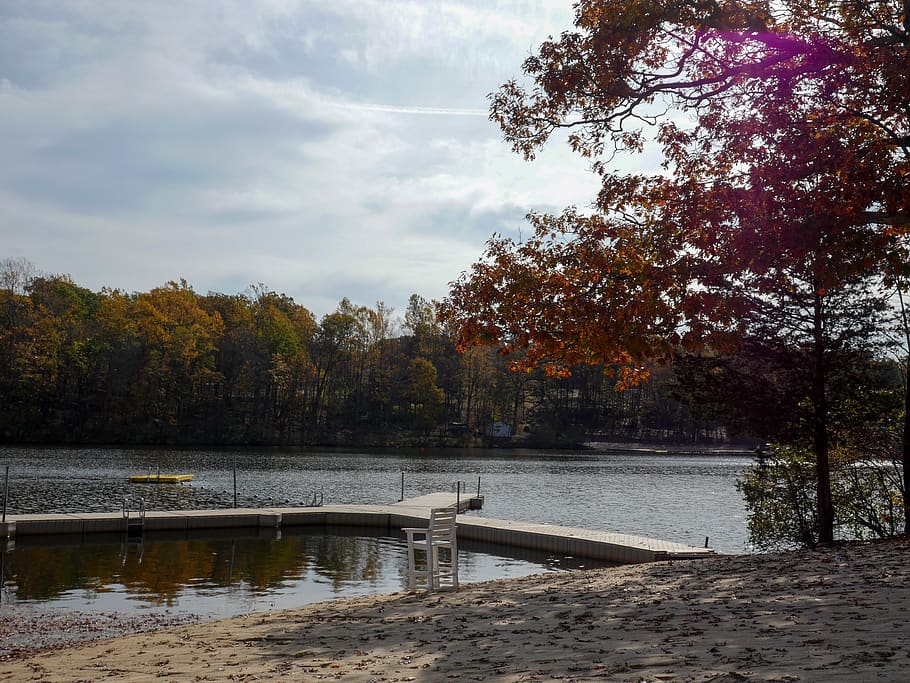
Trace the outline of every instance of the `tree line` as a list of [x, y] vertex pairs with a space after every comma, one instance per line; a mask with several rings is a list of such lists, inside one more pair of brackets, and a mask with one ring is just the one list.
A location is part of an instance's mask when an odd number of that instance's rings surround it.
[[651, 382], [622, 391], [621, 378], [603, 367], [580, 366], [572, 376], [554, 377], [540, 370], [512, 373], [507, 359], [488, 347], [457, 352], [454, 334], [438, 320], [437, 305], [415, 294], [401, 317], [381, 302], [372, 307], [358, 306], [345, 299], [319, 321], [305, 306], [260, 284], [243, 294], [197, 293], [184, 281], [171, 282], [146, 292], [127, 293], [113, 288], [91, 291], [64, 275], [39, 275], [27, 260], [7, 259], [0, 263], [0, 438], [5, 443], [183, 444], [309, 446], [314, 445], [482, 445], [492, 443], [487, 431], [496, 420], [508, 425], [511, 436], [495, 442], [534, 446], [577, 445], [589, 439], [666, 441], [696, 443], [765, 438], [751, 426], [692, 406], [692, 398], [671, 369], [658, 370]]

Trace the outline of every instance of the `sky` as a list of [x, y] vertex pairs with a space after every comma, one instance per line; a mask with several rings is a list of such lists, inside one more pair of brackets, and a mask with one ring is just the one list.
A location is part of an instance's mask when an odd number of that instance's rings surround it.
[[384, 302], [401, 316], [412, 292], [436, 300], [479, 257], [492, 233], [515, 237], [528, 232], [527, 212], [590, 206], [598, 180], [564, 144], [552, 143], [531, 163], [509, 149], [497, 125], [489, 121], [487, 94], [521, 73], [521, 63], [544, 39], [572, 27], [571, 1], [404, 0], [2, 0], [0, 16], [0, 258], [25, 258], [44, 274], [66, 273], [84, 287], [145, 291], [183, 277], [197, 292], [241, 293], [257, 283], [290, 296], [321, 318], [346, 297], [359, 306]]

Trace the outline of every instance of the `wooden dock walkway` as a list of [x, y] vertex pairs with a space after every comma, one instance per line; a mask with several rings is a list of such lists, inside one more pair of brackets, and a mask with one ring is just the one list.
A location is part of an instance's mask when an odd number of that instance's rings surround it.
[[[144, 532], [175, 531], [191, 536], [213, 529], [277, 529], [297, 527], [356, 526], [379, 527], [394, 532], [405, 527], [422, 526], [427, 523], [431, 508], [449, 500], [433, 496], [408, 499], [391, 505], [328, 505], [320, 507], [264, 508], [176, 511], [147, 511], [144, 520]], [[712, 549], [618, 533], [464, 515], [457, 518], [458, 537], [487, 543], [535, 549], [553, 553], [620, 563], [639, 563], [676, 559], [706, 558], [715, 554]], [[122, 513], [70, 513], [39, 515], [9, 515], [5, 523], [0, 524], [0, 539], [24, 536], [79, 535], [86, 540], [98, 533], [127, 533]]]
[[483, 508], [484, 496], [461, 493], [436, 492], [412, 498], [405, 499], [393, 504], [393, 506], [412, 508], [423, 508], [430, 509], [454, 506], [458, 505], [458, 512], [462, 513], [471, 510], [478, 510]]

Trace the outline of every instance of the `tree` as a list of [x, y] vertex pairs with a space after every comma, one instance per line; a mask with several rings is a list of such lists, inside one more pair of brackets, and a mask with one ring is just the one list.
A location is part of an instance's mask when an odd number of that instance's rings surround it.
[[[831, 541], [834, 523], [828, 474], [827, 325], [835, 293], [858, 288], [870, 295], [891, 266], [910, 225], [910, 71], [907, 7], [818, 1], [730, 3], [650, 0], [632, 5], [611, 0], [583, 0], [577, 4], [575, 30], [548, 41], [523, 66], [533, 85], [528, 90], [512, 80], [491, 96], [491, 114], [515, 149], [530, 159], [555, 130], [568, 130], [571, 147], [591, 161], [603, 180], [594, 215], [531, 216], [536, 233], [522, 244], [494, 236], [482, 261], [453, 286], [441, 312], [461, 330], [459, 344], [498, 343], [504, 353], [523, 352], [513, 365], [519, 370], [541, 364], [556, 374], [579, 362], [620, 364], [624, 384], [640, 379], [647, 360], [670, 358], [678, 349], [728, 351], [762, 319], [762, 310], [806, 311], [788, 292], [794, 288], [809, 297], [819, 540]], [[610, 170], [612, 152], [641, 151], [646, 143], [643, 123], [659, 124], [656, 139], [664, 158], [663, 174], [621, 175]]]
[[[491, 96], [491, 115], [502, 127], [514, 149], [529, 158], [557, 129], [571, 130], [570, 145], [585, 156], [595, 158], [612, 149], [640, 150], [644, 140], [640, 124], [661, 121], [667, 106], [685, 111], [705, 124], [717, 103], [778, 101], [797, 97], [821, 103], [832, 119], [866, 123], [876, 128], [883, 142], [906, 158], [910, 141], [906, 106], [910, 90], [910, 74], [906, 68], [910, 36], [910, 4], [906, 1], [864, 3], [793, 0], [777, 4], [764, 0], [736, 2], [644, 0], [633, 5], [617, 0], [581, 0], [576, 4], [575, 31], [562, 32], [559, 40], [549, 39], [524, 64], [524, 72], [534, 83], [530, 90], [511, 80]], [[869, 220], [907, 223], [907, 208], [899, 203], [879, 207]]]
[[437, 333], [438, 327], [432, 304], [417, 294], [412, 294], [409, 298], [408, 306], [405, 312], [403, 324], [404, 332], [416, 338], [419, 348], [426, 348], [429, 340]]
[[30, 298], [48, 333], [57, 340], [53, 370], [49, 366], [44, 368], [48, 378], [53, 377], [57, 381], [53, 391], [53, 423], [73, 440], [85, 438], [90, 418], [97, 410], [97, 398], [103, 391], [101, 384], [103, 369], [103, 341], [100, 337], [96, 319], [101, 296], [75, 284], [68, 276], [35, 277], [28, 286]]
[[344, 298], [339, 304], [335, 312], [323, 316], [311, 341], [310, 354], [314, 365], [315, 385], [305, 420], [304, 441], [310, 441], [313, 437], [316, 429], [326, 423], [326, 405], [330, 389], [335, 385], [331, 384], [347, 354], [362, 346], [361, 340], [367, 335], [356, 308], [348, 299]]
[[0, 291], [21, 295], [25, 294], [30, 284], [37, 276], [37, 270], [31, 262], [23, 258], [14, 258], [8, 257], [0, 260]]
[[263, 404], [260, 414], [267, 432], [262, 436], [267, 443], [277, 439], [280, 444], [288, 441], [294, 416], [301, 414], [303, 406], [297, 398], [311, 396], [315, 390], [315, 374], [308, 349], [316, 332], [315, 317], [304, 307], [295, 303], [291, 297], [273, 292], [261, 284], [253, 288], [254, 296], [251, 306], [256, 329], [258, 351], [261, 358], [260, 371], [262, 375], [254, 381], [255, 391], [260, 394]]
[[[255, 387], [267, 371], [266, 360], [261, 350], [250, 299], [242, 294], [232, 295], [209, 293], [200, 304], [211, 314], [218, 315], [224, 324], [224, 331], [219, 341], [215, 356], [215, 367], [222, 380], [219, 392], [220, 400], [215, 415], [210, 438], [216, 443], [227, 443], [247, 440], [252, 441], [250, 431], [257, 430], [257, 420], [249, 414], [250, 398], [256, 396]], [[250, 412], [257, 414], [255, 407]]]
[[409, 368], [410, 406], [414, 421], [419, 433], [422, 438], [428, 437], [433, 428], [439, 421], [439, 414], [443, 401], [443, 391], [436, 385], [437, 377], [436, 367], [430, 361], [419, 357], [411, 360]]
[[[903, 418], [901, 431], [902, 435], [900, 449], [902, 492], [904, 504], [904, 533], [910, 536], [910, 318], [907, 311], [904, 293], [904, 287], [907, 280], [905, 273], [897, 278], [898, 282], [896, 290], [898, 301], [898, 310], [896, 316], [898, 320], [898, 334], [900, 341], [895, 345], [902, 350], [901, 370], [903, 389]], [[905, 258], [901, 261], [906, 265], [910, 263], [910, 259]]]
[[137, 296], [132, 306], [130, 331], [142, 349], [143, 363], [141, 378], [134, 389], [136, 401], [146, 406], [150, 435], [157, 439], [186, 439], [186, 430], [195, 425], [195, 411], [206, 407], [215, 396], [214, 387], [221, 385], [221, 379], [214, 370], [214, 356], [217, 343], [223, 331], [223, 320], [216, 314], [211, 314], [202, 308], [199, 297], [185, 281], [173, 282]]
[[366, 327], [368, 334], [367, 368], [365, 373], [367, 394], [368, 415], [373, 425], [378, 431], [377, 437], [381, 443], [385, 442], [387, 429], [392, 416], [393, 363], [398, 345], [394, 339], [395, 327], [392, 316], [395, 310], [379, 300], [374, 309], [365, 309]]

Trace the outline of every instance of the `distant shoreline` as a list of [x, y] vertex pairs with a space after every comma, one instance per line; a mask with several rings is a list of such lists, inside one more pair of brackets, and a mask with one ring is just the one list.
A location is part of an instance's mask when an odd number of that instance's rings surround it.
[[74, 448], [157, 450], [163, 449], [184, 450], [222, 450], [228, 452], [243, 450], [282, 451], [298, 451], [302, 453], [325, 450], [372, 450], [389, 452], [415, 450], [500, 450], [506, 452], [516, 450], [613, 452], [667, 455], [755, 455], [755, 449], [745, 444], [729, 444], [701, 445], [672, 443], [619, 442], [606, 442], [592, 441], [551, 445], [527, 444], [513, 441], [509, 442], [485, 444], [408, 444], [390, 445], [344, 444], [280, 445], [245, 444], [159, 443], [122, 443], [48, 442], [0, 443], [0, 448]]
[[594, 451], [617, 452], [635, 452], [645, 454], [688, 455], [715, 455], [719, 456], [736, 455], [755, 455], [755, 450], [744, 444], [714, 445], [668, 444], [655, 444], [635, 442], [631, 443], [613, 442], [586, 442], [586, 446]]

